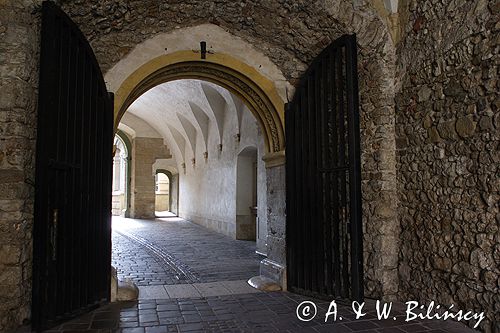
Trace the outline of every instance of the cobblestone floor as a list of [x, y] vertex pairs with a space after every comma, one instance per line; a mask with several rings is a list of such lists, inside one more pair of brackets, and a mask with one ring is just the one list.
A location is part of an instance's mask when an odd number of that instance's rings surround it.
[[235, 240], [179, 218], [165, 218], [153, 220], [146, 220], [126, 219], [113, 217], [113, 246], [112, 263], [117, 269], [119, 279], [129, 278], [139, 286], [192, 283], [199, 282], [211, 282], [225, 280], [243, 280], [259, 274], [259, 264], [262, 257], [255, 253], [255, 242]]
[[[462, 324], [452, 320], [445, 321], [413, 320], [406, 323], [403, 304], [395, 304], [388, 319], [377, 320], [374, 301], [368, 300], [365, 305], [366, 315], [356, 320], [350, 305], [338, 305], [336, 322], [333, 315], [325, 323], [325, 316], [330, 303], [286, 292], [260, 292], [248, 286], [247, 279], [258, 274], [260, 257], [255, 255], [255, 242], [236, 241], [181, 219], [171, 218], [152, 221], [124, 219], [113, 220], [113, 264], [117, 267], [119, 278], [129, 278], [139, 285], [140, 293], [138, 302], [113, 303], [47, 331], [57, 333], [83, 332], [106, 333], [116, 332], [131, 333], [188, 332], [361, 332], [391, 333], [412, 332], [452, 333], [475, 332]], [[314, 313], [296, 309], [304, 301], [313, 301], [317, 307], [317, 315], [309, 321], [302, 321], [297, 318], [297, 313]]]
[[181, 279], [174, 270], [165, 265], [162, 265], [160, 260], [151, 255], [146, 249], [130, 239], [115, 231], [112, 236], [112, 242], [113, 246], [112, 253], [112, 264], [117, 270], [118, 277], [121, 281], [126, 278], [131, 279], [137, 286], [174, 284], [181, 283], [187, 283]]

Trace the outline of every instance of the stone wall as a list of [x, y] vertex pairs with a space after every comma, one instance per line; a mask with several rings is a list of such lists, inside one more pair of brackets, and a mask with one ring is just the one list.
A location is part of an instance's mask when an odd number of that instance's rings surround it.
[[499, 149], [500, 129], [498, 69], [500, 6], [498, 1], [419, 1], [409, 1], [406, 8], [408, 20], [402, 41], [398, 48], [398, 77], [402, 77], [397, 98], [397, 146], [399, 207], [398, 213], [402, 228], [399, 271], [401, 299], [416, 299], [427, 302], [434, 300], [442, 304], [455, 304], [455, 308], [488, 312], [488, 321], [481, 326], [484, 332], [500, 331], [500, 308], [499, 271], [500, 267], [499, 196], [500, 183], [499, 172], [500, 160]]
[[286, 290], [286, 251], [283, 250], [286, 248], [286, 206], [285, 201], [286, 197], [285, 176], [285, 166], [280, 166], [267, 169], [266, 177], [267, 185], [267, 258], [262, 261], [260, 271], [262, 275], [280, 283], [284, 290]]
[[171, 157], [168, 147], [164, 145], [163, 139], [159, 138], [155, 138], [135, 137], [132, 142], [131, 177], [131, 199], [130, 216], [133, 218], [155, 218], [155, 177], [153, 171], [153, 165], [157, 159], [166, 159]]
[[177, 174], [172, 174], [171, 178], [170, 179], [171, 184], [170, 187], [171, 188], [169, 204], [169, 210], [176, 215], [178, 215], [179, 190], [179, 175]]
[[0, 5], [0, 179], [0, 331], [4, 331], [17, 327], [30, 318], [32, 262], [32, 239], [34, 180], [34, 159], [36, 128], [36, 111], [38, 71], [38, 60], [39, 12], [33, 12], [35, 5], [40, 1], [22, 0], [1, 0]]
[[[395, 298], [398, 290], [398, 276], [397, 271], [399, 227], [395, 212], [397, 203], [396, 192], [394, 122], [394, 50], [389, 32], [373, 7], [365, 1], [330, 1], [322, 0], [312, 1], [254, 0], [232, 1], [210, 1], [190, 0], [179, 2], [156, 2], [108, 0], [102, 1], [64, 0], [62, 6], [78, 24], [90, 40], [105, 73], [142, 42], [155, 36], [181, 28], [206, 23], [216, 24], [249, 44], [276, 64], [289, 82], [295, 85], [310, 61], [335, 39], [346, 33], [356, 33], [358, 38], [362, 119], [363, 175], [365, 238], [364, 242], [366, 295], [376, 297]], [[216, 53], [225, 45], [211, 45], [211, 40], [206, 40]], [[169, 52], [168, 44], [162, 48], [162, 52]], [[193, 41], [193, 49], [198, 47], [198, 41]]]
[[169, 203], [170, 199], [168, 194], [156, 194], [155, 197], [155, 211], [169, 211]]
[[126, 196], [124, 192], [114, 192], [112, 195], [112, 215], [117, 216], [123, 216], [126, 209]]
[[[268, 206], [267, 195], [267, 184], [268, 170], [266, 170], [265, 163], [258, 163], [257, 168], [257, 183], [262, 185], [263, 190], [260, 191], [257, 197], [257, 224], [256, 247], [256, 251], [261, 254], [267, 255], [267, 246], [268, 242], [267, 238], [268, 234], [268, 217], [267, 210]], [[265, 144], [263, 138], [263, 132], [260, 126], [257, 128], [258, 142], [257, 160], [261, 161], [266, 152], [265, 151]]]
[[[366, 289], [367, 296], [407, 299], [453, 303], [459, 308], [488, 311], [489, 320], [483, 326], [483, 331], [492, 331], [494, 323], [500, 322], [499, 275], [500, 259], [498, 149], [500, 126], [498, 88], [498, 36], [499, 6], [495, 0], [407, 0], [401, 1], [401, 40], [397, 49], [398, 73], [394, 74], [395, 55], [387, 29], [372, 7], [364, 1], [276, 1], [272, 0], [227, 2], [193, 0], [165, 2], [134, 0], [66, 0], [61, 2], [90, 40], [103, 70], [108, 70], [140, 43], [158, 34], [204, 23], [216, 24], [252, 45], [276, 64], [290, 83], [294, 84], [314, 57], [330, 42], [344, 33], [356, 32], [358, 36], [361, 108], [363, 188]], [[34, 7], [39, 0], [0, 0], [0, 232], [0, 331], [15, 327], [29, 317], [31, 292], [31, 233], [33, 208], [34, 150], [38, 47], [38, 14]], [[268, 212], [271, 257], [283, 256], [285, 234], [284, 210]], [[271, 169], [268, 179], [268, 201], [283, 205], [284, 166]], [[396, 101], [397, 117], [394, 125], [394, 77], [398, 79]], [[397, 156], [394, 156], [394, 132], [396, 126]]]

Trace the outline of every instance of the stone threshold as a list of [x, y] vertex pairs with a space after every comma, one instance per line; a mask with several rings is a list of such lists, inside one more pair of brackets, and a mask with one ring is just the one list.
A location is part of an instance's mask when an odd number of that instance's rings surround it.
[[143, 286], [139, 286], [139, 300], [154, 299], [168, 299], [191, 298], [218, 296], [233, 295], [255, 293], [263, 292], [250, 286], [246, 280], [236, 280], [234, 281], [222, 281], [203, 283], [186, 284], [166, 285]]

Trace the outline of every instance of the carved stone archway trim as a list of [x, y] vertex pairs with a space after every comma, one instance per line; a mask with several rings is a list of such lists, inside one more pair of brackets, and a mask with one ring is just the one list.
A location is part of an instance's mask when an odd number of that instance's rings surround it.
[[247, 106], [255, 116], [263, 130], [267, 156], [272, 156], [273, 163], [266, 166], [273, 167], [284, 163], [284, 102], [279, 96], [272, 82], [264, 77], [253, 68], [227, 55], [220, 54], [208, 55], [208, 59], [200, 60], [199, 54], [189, 51], [181, 51], [153, 59], [139, 68], [122, 83], [115, 95], [115, 128], [117, 128], [119, 121], [130, 105], [143, 94], [157, 85], [167, 82], [180, 79], [197, 79], [212, 82], [227, 89], [239, 97]]

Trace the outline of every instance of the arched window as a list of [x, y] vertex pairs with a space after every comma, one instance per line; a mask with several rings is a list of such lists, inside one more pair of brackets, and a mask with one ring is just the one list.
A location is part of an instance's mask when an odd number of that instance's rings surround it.
[[127, 195], [127, 181], [128, 177], [127, 173], [128, 151], [126, 146], [122, 139], [117, 135], [114, 140], [115, 152], [113, 160], [113, 164], [112, 207], [112, 214], [117, 216], [126, 215], [127, 203], [128, 200]]
[[122, 140], [119, 136], [115, 136], [114, 144], [116, 148], [116, 151], [113, 162], [113, 192], [125, 192], [126, 188], [126, 184], [127, 160], [128, 154], [126, 146]]

